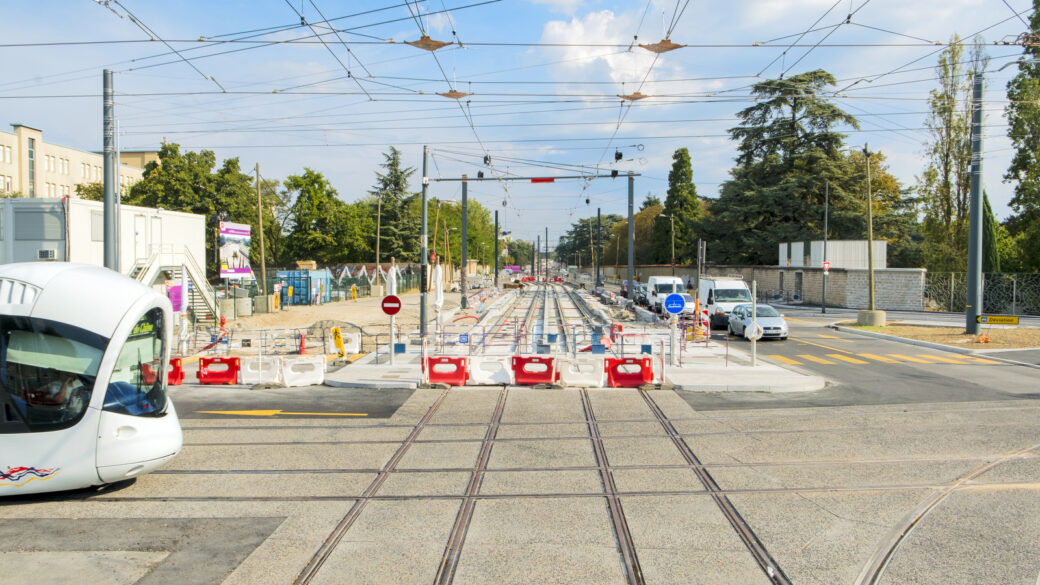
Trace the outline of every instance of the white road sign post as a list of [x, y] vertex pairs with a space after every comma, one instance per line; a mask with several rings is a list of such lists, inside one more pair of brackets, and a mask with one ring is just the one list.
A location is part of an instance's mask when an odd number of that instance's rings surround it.
[[669, 325], [670, 329], [670, 366], [678, 366], [678, 346], [677, 317], [685, 308], [686, 302], [683, 296], [677, 293], [672, 293], [665, 298], [664, 303], [664, 308], [670, 315]]
[[390, 359], [389, 363], [394, 366], [395, 354], [395, 319], [394, 315], [400, 311], [402, 307], [402, 303], [399, 297], [392, 294], [384, 297], [381, 303], [381, 307], [384, 313], [390, 316], [390, 332], [389, 339]]

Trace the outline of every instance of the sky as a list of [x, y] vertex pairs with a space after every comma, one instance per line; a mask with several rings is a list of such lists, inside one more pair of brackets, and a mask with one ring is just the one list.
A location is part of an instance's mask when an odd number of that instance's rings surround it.
[[[731, 1], [461, 0], [338, 2], [330, 0], [148, 1], [55, 0], [0, 3], [5, 32], [0, 44], [0, 124], [19, 123], [41, 129], [46, 142], [93, 151], [102, 150], [102, 70], [113, 71], [121, 149], [156, 150], [163, 141], [180, 143], [182, 150], [213, 149], [219, 161], [236, 156], [247, 171], [259, 162], [262, 177], [282, 180], [309, 167], [324, 174], [346, 202], [366, 197], [391, 145], [401, 151], [403, 163], [415, 169], [410, 186], [419, 191], [426, 145], [430, 197], [460, 200], [460, 183], [438, 180], [482, 173], [495, 181], [469, 183], [468, 196], [500, 214], [502, 228], [528, 241], [548, 229], [551, 242], [583, 217], [627, 211], [628, 173], [634, 173], [635, 209], [650, 192], [664, 200], [674, 150], [689, 148], [698, 195], [713, 198], [733, 167], [736, 149], [726, 130], [737, 125], [737, 112], [753, 104], [750, 84], [822, 68], [839, 80], [830, 99], [861, 122], [860, 130], [845, 128], [848, 146], [883, 152], [890, 170], [904, 186], [912, 186], [925, 167], [927, 96], [936, 85], [934, 68], [946, 40], [982, 34], [990, 61], [985, 95], [984, 182], [998, 219], [1009, 215], [1013, 186], [1001, 181], [1012, 153], [1004, 115], [1007, 83], [1022, 52], [1012, 41], [1027, 29], [1031, 0], [738, 0]], [[407, 45], [425, 35], [448, 44], [434, 51]], [[639, 46], [665, 40], [684, 46], [658, 54]], [[584, 176], [537, 185], [517, 177]]]

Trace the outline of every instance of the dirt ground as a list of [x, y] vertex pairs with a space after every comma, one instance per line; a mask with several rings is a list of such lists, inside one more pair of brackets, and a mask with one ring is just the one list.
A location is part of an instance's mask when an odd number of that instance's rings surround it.
[[982, 327], [980, 336], [965, 335], [963, 327], [951, 327], [913, 326], [895, 324], [882, 327], [857, 327], [854, 322], [841, 324], [852, 328], [912, 339], [977, 350], [1025, 348], [1040, 348], [1040, 328], [1032, 327], [996, 326]]
[[[355, 301], [341, 301], [320, 305], [293, 305], [274, 313], [258, 314], [228, 322], [228, 329], [237, 330], [253, 330], [271, 328], [296, 328], [325, 327], [348, 324], [362, 328], [365, 334], [384, 334], [389, 331], [390, 319], [381, 309], [381, 297], [366, 297]], [[399, 331], [407, 332], [418, 328], [420, 307], [420, 293], [406, 293], [398, 295], [402, 300], [404, 306], [396, 316], [396, 324]], [[443, 310], [447, 311], [460, 305], [459, 293], [445, 293]], [[433, 320], [436, 314], [433, 305], [433, 294], [427, 297], [429, 319]], [[457, 313], [456, 318], [463, 315], [475, 313], [475, 308], [471, 308], [466, 311]]]

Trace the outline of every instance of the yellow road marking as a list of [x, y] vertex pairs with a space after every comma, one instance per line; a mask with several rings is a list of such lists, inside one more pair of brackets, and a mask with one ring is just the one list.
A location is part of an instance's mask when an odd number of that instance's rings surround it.
[[808, 354], [802, 354], [798, 356], [798, 357], [821, 364], [830, 365], [834, 365], [834, 362], [821, 358]]
[[774, 359], [781, 362], [792, 365], [801, 365], [801, 362], [784, 356], [778, 355], [769, 355], [768, 358]]
[[933, 362], [909, 356], [897, 354], [888, 354], [889, 356], [905, 361], [924, 364], [932, 364]]
[[367, 413], [334, 413], [330, 412], [326, 413], [304, 412], [287, 412], [280, 410], [244, 410], [242, 411], [197, 411], [198, 413], [211, 414], [222, 414], [244, 416], [264, 416], [287, 415], [324, 416], [367, 416]]
[[792, 340], [797, 342], [811, 345], [825, 349], [845, 353], [852, 354], [853, 352], [846, 350], [812, 342], [799, 338], [791, 338]]
[[973, 361], [977, 363], [990, 364], [999, 364], [1002, 362], [971, 356], [966, 358]]
[[925, 354], [917, 354], [921, 357], [931, 359], [942, 362], [954, 364], [958, 364], [963, 365], [969, 363], [965, 361], [940, 356]]
[[840, 354], [833, 353], [831, 354], [827, 354], [829, 357], [850, 363], [859, 365], [868, 364], [869, 362], [858, 359]]
[[365, 353], [359, 353], [351, 356], [349, 356], [345, 359], [350, 363], [353, 363], [358, 360], [367, 355], [369, 354]]
[[818, 337], [822, 338], [831, 339], [839, 339], [839, 337], [831, 335], [822, 334], [818, 334]]
[[891, 359], [886, 357], [874, 354], [866, 353], [860, 353], [859, 356], [867, 358], [873, 360], [885, 363], [901, 363], [897, 360]]

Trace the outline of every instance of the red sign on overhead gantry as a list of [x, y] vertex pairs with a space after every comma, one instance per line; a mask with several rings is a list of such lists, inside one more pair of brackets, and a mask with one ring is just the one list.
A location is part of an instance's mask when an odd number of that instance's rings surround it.
[[384, 313], [391, 316], [397, 314], [401, 309], [403, 305], [399, 297], [395, 295], [388, 295], [382, 299], [381, 306]]

